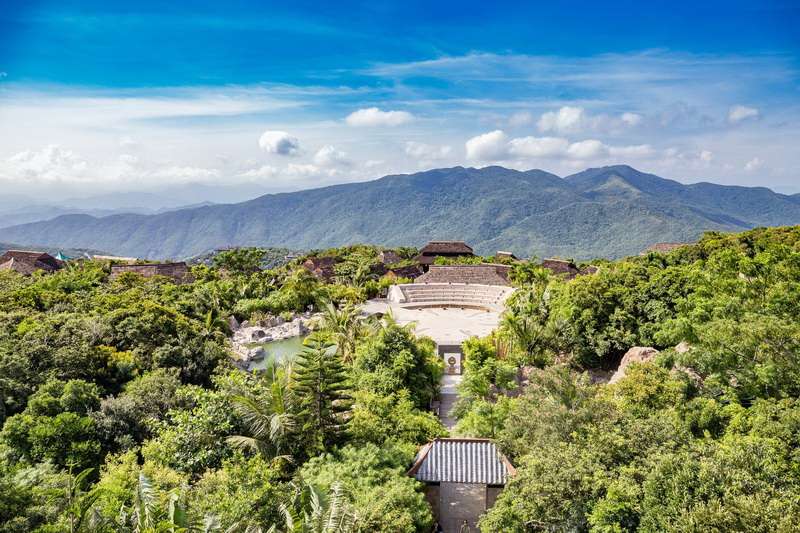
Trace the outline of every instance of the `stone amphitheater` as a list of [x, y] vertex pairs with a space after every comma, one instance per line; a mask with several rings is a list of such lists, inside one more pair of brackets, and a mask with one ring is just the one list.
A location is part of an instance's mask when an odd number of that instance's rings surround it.
[[405, 309], [439, 308], [446, 309], [473, 309], [487, 311], [502, 312], [504, 303], [513, 290], [509, 287], [494, 285], [459, 283], [417, 283], [391, 286], [387, 300]]
[[395, 285], [390, 288], [386, 299], [372, 300], [363, 307], [366, 314], [389, 313], [401, 324], [414, 323], [417, 334], [430, 337], [440, 345], [459, 345], [471, 336], [487, 336], [497, 325], [506, 300], [513, 292], [507, 281], [507, 267], [503, 265], [481, 264], [483, 265], [430, 266], [428, 272], [417, 278], [414, 283]]

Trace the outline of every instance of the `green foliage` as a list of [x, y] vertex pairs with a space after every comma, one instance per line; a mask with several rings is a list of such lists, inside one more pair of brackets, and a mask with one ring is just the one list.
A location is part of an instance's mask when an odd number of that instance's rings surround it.
[[510, 400], [504, 395], [517, 388], [516, 378], [518, 371], [517, 366], [504, 359], [499, 358], [496, 341], [492, 338], [479, 339], [474, 337], [464, 342], [462, 346], [464, 357], [464, 375], [458, 390], [459, 400], [455, 408], [455, 413], [459, 420], [456, 430], [456, 434], [474, 437], [489, 437], [494, 438], [509, 410]]
[[221, 251], [212, 258], [212, 265], [216, 268], [239, 274], [250, 274], [258, 271], [265, 267], [265, 263], [269, 250], [262, 248], [236, 248], [234, 249]]
[[95, 465], [100, 456], [101, 448], [97, 438], [95, 421], [87, 415], [89, 411], [98, 407], [100, 403], [97, 386], [78, 380], [72, 380], [68, 382], [51, 381], [40, 387], [30, 399], [27, 408], [21, 413], [10, 417], [5, 423], [0, 437], [16, 457], [31, 463], [49, 461], [62, 467], [69, 466], [82, 469]]
[[301, 478], [313, 485], [328, 491], [338, 484], [349, 498], [354, 515], [358, 518], [351, 531], [367, 532], [378, 531], [410, 532], [428, 530], [432, 524], [432, 516], [422, 494], [416, 490], [417, 482], [404, 475], [406, 467], [413, 458], [413, 448], [379, 447], [372, 443], [359, 447], [345, 446], [335, 455], [323, 455], [309, 460], [300, 472]]
[[293, 401], [297, 408], [296, 416], [306, 453], [310, 456], [328, 450], [342, 441], [346, 429], [347, 415], [350, 408], [350, 387], [344, 366], [339, 355], [329, 349], [331, 345], [312, 338], [294, 364], [294, 384], [292, 389]]
[[404, 389], [409, 392], [414, 403], [418, 408], [427, 408], [437, 391], [439, 379], [443, 371], [443, 362], [435, 355], [433, 343], [429, 341], [416, 339], [410, 329], [389, 323], [357, 348], [354, 364], [358, 371], [357, 376], [358, 389], [371, 391], [383, 394], [389, 394]]
[[[374, 247], [356, 246], [314, 254], [336, 256], [335, 284], [317, 278], [296, 263], [269, 271], [256, 270], [249, 252], [232, 258], [228, 268], [196, 266], [189, 284], [126, 275], [109, 281], [104, 265], [88, 261], [55, 274], [26, 277], [0, 272], [0, 386], [3, 428], [0, 434], [0, 532], [161, 531], [426, 531], [432, 520], [418, 485], [405, 474], [417, 446], [447, 433], [428, 407], [437, 394], [443, 365], [432, 343], [386, 317], [380, 322], [359, 317], [356, 304], [388, 283]], [[566, 281], [530, 265], [516, 265], [511, 275], [517, 287], [498, 330], [486, 339], [467, 340], [455, 434], [493, 437], [518, 471], [481, 524], [485, 531], [793, 531], [800, 520], [800, 405], [800, 324], [800, 229], [772, 227], [735, 235], [713, 233], [668, 255], [654, 254], [601, 264], [598, 273]], [[231, 369], [227, 352], [228, 318], [303, 311], [312, 305], [327, 315], [303, 352], [283, 365], [254, 374]], [[598, 366], [611, 369], [631, 345], [650, 345], [662, 351], [652, 362], [628, 365], [625, 377], [611, 385], [596, 383]]]
[[380, 446], [389, 441], [422, 445], [438, 437], [446, 436], [447, 432], [437, 417], [430, 412], [419, 410], [411, 399], [409, 390], [403, 389], [388, 395], [364, 390], [354, 391], [354, 405], [348, 425], [348, 431], [353, 443], [373, 443]]

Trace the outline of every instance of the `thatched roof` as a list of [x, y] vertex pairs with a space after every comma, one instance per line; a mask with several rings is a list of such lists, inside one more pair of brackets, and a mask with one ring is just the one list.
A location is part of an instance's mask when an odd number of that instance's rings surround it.
[[42, 270], [48, 272], [53, 272], [64, 267], [64, 262], [59, 260], [47, 253], [35, 251], [9, 250], [0, 257], [0, 269], [5, 270], [12, 270], [24, 275], [29, 275], [36, 271]]
[[420, 255], [436, 255], [440, 254], [457, 255], [473, 255], [474, 252], [472, 248], [463, 241], [431, 241], [420, 250]]

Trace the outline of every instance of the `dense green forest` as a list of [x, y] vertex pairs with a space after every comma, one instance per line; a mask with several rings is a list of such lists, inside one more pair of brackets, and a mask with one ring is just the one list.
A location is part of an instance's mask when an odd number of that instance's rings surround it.
[[[105, 262], [77, 262], [54, 274], [23, 277], [11, 272], [0, 272], [0, 385], [3, 427], [0, 436], [0, 532], [161, 531], [430, 531], [434, 520], [417, 483], [405, 474], [419, 445], [447, 432], [428, 408], [443, 370], [432, 343], [391, 320], [362, 318], [356, 305], [394, 282], [377, 268], [377, 248], [356, 246], [316, 253], [339, 257], [330, 280], [322, 282], [300, 266], [303, 258], [270, 270], [262, 270], [263, 250], [235, 250], [217, 255], [211, 265], [193, 266], [190, 284], [126, 274], [112, 280]], [[484, 531], [796, 531], [800, 520], [800, 256], [800, 227], [752, 230], [738, 235], [708, 233], [696, 244], [671, 252], [596, 264], [599, 272], [566, 281], [531, 263], [516, 263], [511, 277], [517, 288], [494, 335], [465, 342], [465, 376], [459, 391], [457, 435], [493, 437], [517, 467], [517, 474], [482, 521]], [[294, 359], [252, 374], [239, 370], [231, 358], [228, 317], [251, 321], [304, 311], [310, 306], [322, 311], [321, 323]], [[599, 379], [631, 346], [653, 346], [661, 351], [653, 362], [631, 365], [622, 379], [611, 385]]]

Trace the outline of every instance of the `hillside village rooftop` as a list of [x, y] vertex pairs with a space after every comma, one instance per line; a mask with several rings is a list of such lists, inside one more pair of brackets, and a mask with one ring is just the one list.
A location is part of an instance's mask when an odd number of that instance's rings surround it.
[[30, 275], [37, 271], [54, 272], [64, 267], [65, 263], [47, 253], [37, 251], [9, 250], [0, 257], [0, 270], [9, 270], [17, 272], [23, 275]]
[[431, 241], [421, 249], [419, 255], [414, 259], [422, 265], [432, 265], [437, 257], [469, 257], [474, 256], [474, 249], [462, 241]]

